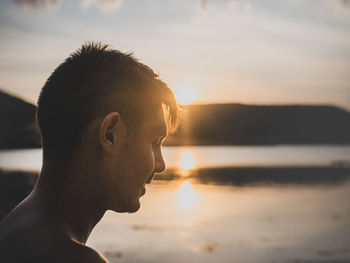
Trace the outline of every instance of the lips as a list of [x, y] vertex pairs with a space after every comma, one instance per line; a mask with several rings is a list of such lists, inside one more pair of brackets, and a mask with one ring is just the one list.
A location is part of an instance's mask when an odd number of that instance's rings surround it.
[[151, 174], [151, 175], [146, 181], [147, 184], [151, 183], [152, 180], [154, 176], [154, 173]]
[[139, 194], [140, 197], [144, 195], [146, 192], [146, 188], [143, 186], [140, 191]]

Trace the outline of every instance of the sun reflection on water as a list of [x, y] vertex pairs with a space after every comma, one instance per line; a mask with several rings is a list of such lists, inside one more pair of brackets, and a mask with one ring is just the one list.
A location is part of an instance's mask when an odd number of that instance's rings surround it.
[[177, 204], [181, 207], [187, 209], [191, 208], [194, 204], [196, 199], [196, 196], [191, 183], [187, 181], [184, 181], [180, 186], [176, 194], [177, 200]]
[[180, 159], [179, 163], [180, 171], [182, 176], [187, 176], [189, 175], [189, 171], [195, 167], [195, 161], [193, 156], [191, 152], [187, 151], [184, 151], [181, 156]]

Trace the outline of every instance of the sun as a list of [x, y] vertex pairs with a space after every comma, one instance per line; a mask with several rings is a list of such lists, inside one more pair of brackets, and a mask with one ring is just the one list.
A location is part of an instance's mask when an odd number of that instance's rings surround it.
[[197, 98], [197, 94], [192, 84], [188, 83], [181, 83], [176, 86], [174, 91], [176, 100], [179, 104], [186, 105], [187, 105], [194, 102]]

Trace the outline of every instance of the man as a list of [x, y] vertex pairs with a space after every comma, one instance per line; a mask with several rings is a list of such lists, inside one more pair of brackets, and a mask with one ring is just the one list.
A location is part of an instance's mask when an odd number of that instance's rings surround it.
[[32, 193], [11, 212], [0, 224], [0, 262], [108, 262], [103, 256], [85, 245], [91, 231], [109, 209], [118, 212], [135, 212], [140, 208], [139, 198], [145, 194], [145, 184], [151, 181], [154, 174], [163, 171], [165, 167], [161, 151], [161, 143], [169, 132], [175, 131], [177, 124], [177, 105], [172, 92], [150, 68], [140, 63], [131, 55], [120, 52], [100, 43], [90, 43], [83, 46], [63, 62], [52, 74], [44, 85], [38, 100], [37, 119], [41, 133], [43, 149], [43, 166], [37, 183]]

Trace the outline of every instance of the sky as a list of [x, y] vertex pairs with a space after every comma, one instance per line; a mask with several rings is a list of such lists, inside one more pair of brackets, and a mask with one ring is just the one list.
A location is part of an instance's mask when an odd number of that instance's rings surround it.
[[35, 104], [41, 88], [53, 70], [71, 53], [88, 41], [99, 41], [110, 44], [115, 48], [127, 52], [132, 52], [142, 62], [150, 66], [175, 92], [184, 89], [196, 99], [196, 103], [292, 104], [324, 104], [338, 106], [350, 111], [350, 0], [183, 0], [169, 1], [161, 0], [3, 0], [0, 3], [0, 89], [29, 101]]

